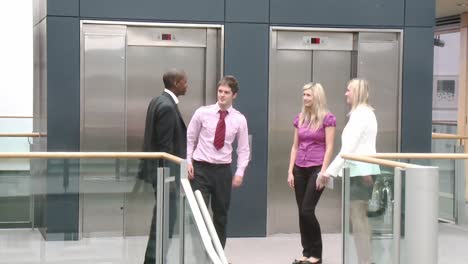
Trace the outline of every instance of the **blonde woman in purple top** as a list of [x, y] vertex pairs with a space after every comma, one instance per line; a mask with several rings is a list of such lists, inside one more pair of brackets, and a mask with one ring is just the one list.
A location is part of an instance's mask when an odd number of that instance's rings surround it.
[[303, 102], [302, 111], [294, 118], [294, 140], [291, 150], [288, 174], [288, 183], [290, 187], [294, 189], [299, 213], [299, 224], [301, 236], [301, 243], [303, 248], [302, 257], [293, 261], [294, 264], [317, 263], [322, 263], [322, 243], [320, 226], [315, 214], [315, 209], [318, 202], [323, 191], [323, 184], [319, 179], [318, 175], [325, 172], [331, 160], [333, 152], [333, 146], [336, 123], [336, 119], [334, 115], [327, 110], [326, 99], [324, 90], [321, 84], [317, 83], [308, 83], [303, 88]]

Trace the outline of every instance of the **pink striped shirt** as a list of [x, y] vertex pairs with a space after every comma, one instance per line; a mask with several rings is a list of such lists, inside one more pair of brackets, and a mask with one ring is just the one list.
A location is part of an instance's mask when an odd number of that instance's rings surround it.
[[226, 127], [225, 144], [221, 149], [217, 150], [214, 146], [214, 140], [216, 128], [219, 118], [219, 113], [220, 107], [216, 104], [201, 107], [196, 110], [191, 120], [187, 130], [187, 162], [191, 164], [192, 160], [208, 162], [214, 164], [228, 164], [232, 162], [232, 153], [233, 151], [232, 144], [237, 138], [237, 156], [238, 154], [236, 176], [243, 176], [250, 159], [250, 148], [248, 140], [248, 130], [246, 118], [238, 111], [231, 107], [227, 109], [228, 113], [225, 118]]

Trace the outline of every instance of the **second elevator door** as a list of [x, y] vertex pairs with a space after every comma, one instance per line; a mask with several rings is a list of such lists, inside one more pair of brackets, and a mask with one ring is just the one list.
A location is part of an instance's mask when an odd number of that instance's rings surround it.
[[[401, 68], [400, 63], [400, 35], [394, 32], [316, 31], [304, 31], [295, 29], [281, 28], [272, 30], [271, 34], [269, 103], [268, 196], [268, 233], [287, 233], [298, 232], [297, 207], [293, 191], [287, 185], [287, 173], [294, 130], [293, 119], [301, 110], [302, 102], [302, 87], [306, 82], [319, 82], [324, 86], [329, 110], [337, 117], [337, 125], [335, 135], [334, 158], [341, 146], [341, 134], [346, 123], [349, 110], [344, 97], [347, 82], [354, 77], [369, 79], [371, 104], [376, 107], [375, 112], [378, 121], [377, 152], [395, 152], [398, 146], [399, 124], [399, 88]], [[326, 189], [321, 198], [316, 211], [323, 233], [341, 232], [341, 178], [336, 178], [334, 190]]]
[[[270, 195], [269, 204], [269, 230], [274, 232], [281, 230], [280, 232], [297, 232], [297, 218], [292, 216], [297, 215], [297, 210], [294, 199], [294, 193], [287, 185], [286, 179], [289, 160], [289, 154], [292, 144], [294, 128], [292, 119], [301, 111], [302, 101], [302, 88], [304, 84], [311, 82], [320, 82], [323, 86], [326, 94], [329, 109], [337, 118], [337, 125], [335, 141], [335, 154], [340, 145], [340, 136], [344, 126], [347, 109], [344, 96], [345, 86], [351, 75], [351, 51], [322, 51], [300, 50], [276, 50], [276, 67], [274, 78], [275, 89], [270, 89], [270, 104], [276, 106], [270, 108], [270, 141], [275, 143], [270, 144], [269, 157], [269, 193], [274, 195]], [[340, 232], [340, 218], [341, 188], [335, 188], [324, 193], [318, 206], [317, 213], [321, 220], [321, 227], [324, 232]]]

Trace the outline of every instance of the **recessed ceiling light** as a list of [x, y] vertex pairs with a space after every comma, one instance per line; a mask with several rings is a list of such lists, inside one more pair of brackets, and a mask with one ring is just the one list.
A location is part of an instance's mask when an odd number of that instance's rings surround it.
[[466, 3], [457, 3], [458, 6], [463, 7], [468, 7], [468, 2], [464, 2]]

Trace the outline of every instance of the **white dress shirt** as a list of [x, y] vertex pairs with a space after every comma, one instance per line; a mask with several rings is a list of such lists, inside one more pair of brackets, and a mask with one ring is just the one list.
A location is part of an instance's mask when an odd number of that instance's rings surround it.
[[165, 87], [164, 92], [165, 92], [169, 94], [175, 102], [175, 104], [178, 104], [179, 102], [179, 100], [177, 96], [170, 90], [166, 88]]

